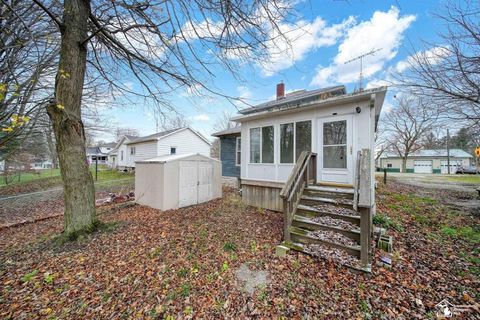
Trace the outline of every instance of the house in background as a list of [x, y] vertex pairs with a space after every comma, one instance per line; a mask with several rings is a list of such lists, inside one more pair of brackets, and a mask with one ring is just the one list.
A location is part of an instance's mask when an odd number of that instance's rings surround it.
[[200, 154], [209, 157], [210, 153], [211, 143], [202, 135], [196, 131], [188, 127], [184, 127], [165, 131], [142, 137], [124, 137], [118, 142], [116, 148], [109, 153], [113, 167], [123, 170], [135, 168], [135, 162], [165, 155], [176, 154], [180, 155], [187, 154]]
[[101, 151], [100, 147], [87, 147], [86, 150], [87, 160], [89, 165], [95, 164], [96, 163], [105, 165], [109, 163], [107, 161], [109, 156], [105, 153]]
[[[316, 153], [316, 179], [320, 182], [352, 186], [356, 172], [355, 167], [358, 151], [366, 148], [374, 151], [374, 138], [377, 124], [386, 93], [387, 87], [364, 90], [348, 94], [344, 86], [337, 86], [309, 91], [301, 90], [285, 95], [285, 88], [283, 83], [277, 85], [277, 99], [240, 111], [240, 115], [231, 120], [241, 124], [240, 170], [242, 193], [245, 203], [265, 208], [282, 212], [283, 206], [279, 194], [290, 175], [302, 151], [310, 151]], [[232, 160], [237, 151], [230, 146]], [[373, 175], [374, 162], [372, 156], [371, 165]], [[255, 199], [249, 199], [249, 195], [255, 195]], [[371, 182], [373, 187], [373, 177]]]
[[35, 159], [31, 166], [31, 169], [38, 170], [47, 169], [51, 169], [53, 168], [53, 164], [51, 160], [45, 159]]
[[225, 130], [214, 133], [212, 136], [219, 138], [220, 144], [220, 159], [222, 162], [222, 176], [229, 177], [233, 177], [240, 178], [241, 156], [241, 126], [237, 126]]
[[110, 143], [106, 143], [98, 144], [97, 147], [99, 147], [101, 152], [107, 154], [116, 147], [117, 143], [115, 142], [108, 142]]
[[[423, 149], [411, 154], [408, 158], [406, 164], [406, 173], [437, 173], [448, 174], [448, 154], [446, 149], [431, 150]], [[466, 167], [471, 165], [473, 157], [472, 155], [465, 151], [460, 149], [450, 149], [450, 173], [454, 175], [459, 167]], [[397, 153], [385, 153], [380, 156], [379, 165], [381, 169], [385, 169], [389, 172], [401, 172], [402, 164], [402, 160]]]

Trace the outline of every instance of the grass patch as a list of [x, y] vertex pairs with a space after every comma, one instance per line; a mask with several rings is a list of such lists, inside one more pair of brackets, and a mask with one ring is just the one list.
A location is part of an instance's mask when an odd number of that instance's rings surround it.
[[404, 230], [400, 222], [394, 220], [387, 216], [380, 213], [378, 213], [374, 215], [373, 219], [373, 223], [378, 226], [380, 226], [387, 229], [393, 229], [397, 231], [401, 232]]
[[445, 177], [447, 180], [461, 183], [470, 184], [480, 184], [480, 175], [454, 175], [450, 176], [447, 176]]
[[223, 247], [223, 249], [227, 252], [231, 252], [236, 251], [237, 247], [235, 243], [230, 242], [226, 242]]
[[460, 227], [456, 228], [451, 226], [445, 226], [441, 229], [441, 233], [445, 236], [449, 238], [456, 239], [463, 239], [473, 243], [480, 243], [480, 229], [477, 227], [474, 228], [470, 227]]

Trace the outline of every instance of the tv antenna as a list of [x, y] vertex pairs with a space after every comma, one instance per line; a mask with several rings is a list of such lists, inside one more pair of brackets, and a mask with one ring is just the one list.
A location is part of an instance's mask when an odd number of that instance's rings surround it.
[[377, 52], [383, 49], [381, 48], [379, 49], [373, 49], [370, 51], [362, 54], [349, 60], [344, 62], [344, 64], [347, 64], [355, 61], [360, 60], [360, 67], [359, 86], [359, 91], [363, 91], [363, 58], [364, 58], [370, 55], [374, 55]]

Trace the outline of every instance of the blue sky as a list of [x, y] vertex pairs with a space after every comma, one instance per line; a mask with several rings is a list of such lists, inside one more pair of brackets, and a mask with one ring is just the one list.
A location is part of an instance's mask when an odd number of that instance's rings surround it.
[[[275, 85], [281, 81], [285, 83], [287, 92], [299, 89], [309, 90], [337, 84], [345, 84], [349, 92], [358, 87], [359, 62], [344, 64], [344, 61], [374, 49], [382, 49], [364, 60], [364, 87], [372, 87], [385, 84], [393, 71], [401, 71], [413, 49], [428, 49], [421, 41], [438, 42], [438, 34], [442, 28], [432, 14], [440, 9], [438, 1], [391, 1], [357, 0], [340, 1], [328, 0], [311, 0], [301, 2], [296, 6], [297, 16], [294, 21], [283, 22], [282, 28], [291, 37], [292, 49], [281, 53], [272, 48], [272, 58], [265, 64], [246, 67], [239, 82], [230, 74], [219, 69], [213, 81], [214, 88], [233, 96], [240, 96], [253, 105], [272, 99], [275, 93]], [[210, 138], [217, 120], [223, 112], [236, 113], [236, 108], [223, 99], [208, 99], [189, 94], [188, 90], [181, 89], [169, 97], [175, 109], [189, 121], [192, 127]], [[132, 107], [116, 108], [103, 111], [112, 126], [137, 128], [142, 136], [155, 132], [155, 124], [149, 108], [139, 103]], [[387, 112], [393, 107], [393, 91], [391, 89], [383, 108]], [[114, 138], [106, 134], [97, 136], [97, 139], [110, 140]], [[282, 44], [275, 43], [281, 48]]]

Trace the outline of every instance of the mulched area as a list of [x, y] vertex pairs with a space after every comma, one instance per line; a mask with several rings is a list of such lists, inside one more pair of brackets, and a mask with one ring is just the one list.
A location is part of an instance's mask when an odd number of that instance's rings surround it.
[[[396, 253], [392, 269], [374, 266], [372, 274], [356, 273], [331, 261], [293, 252], [282, 258], [275, 257], [275, 246], [281, 242], [283, 223], [281, 214], [243, 206], [237, 195], [228, 189], [223, 198], [193, 207], [164, 212], [141, 206], [137, 206], [101, 215], [101, 221], [117, 225], [113, 230], [100, 232], [64, 245], [55, 244], [51, 239], [63, 229], [61, 217], [1, 230], [0, 238], [0, 319], [44, 319], [49, 318], [72, 319], [180, 319], [184, 318], [233, 319], [309, 318], [320, 319], [423, 319], [434, 316], [433, 311], [436, 303], [445, 298], [456, 304], [466, 304], [478, 300], [479, 278], [472, 273], [464, 272], [469, 263], [459, 253], [473, 251], [479, 245], [461, 240], [442, 240], [431, 238], [424, 227], [404, 216], [404, 231], [392, 231]], [[244, 263], [252, 271], [266, 271], [269, 284], [250, 295], [236, 280], [236, 272]], [[383, 205], [393, 200], [396, 193], [411, 192], [391, 185], [387, 194], [381, 188], [379, 209], [392, 217], [404, 214], [387, 208]], [[479, 223], [466, 218], [457, 223]]]

